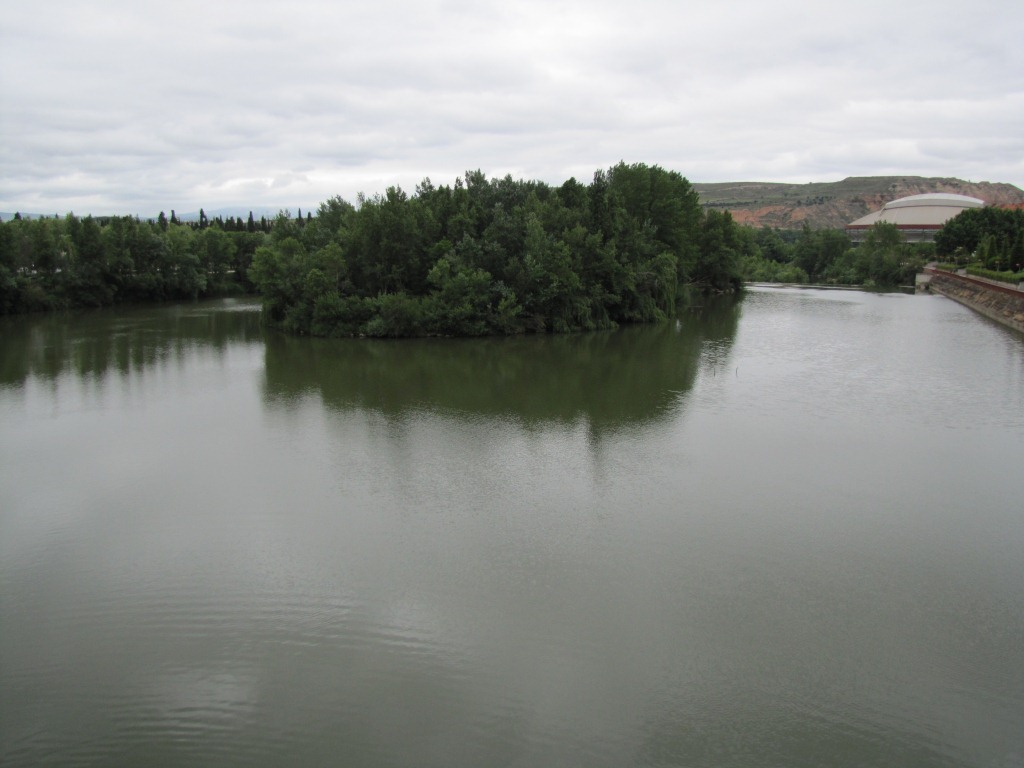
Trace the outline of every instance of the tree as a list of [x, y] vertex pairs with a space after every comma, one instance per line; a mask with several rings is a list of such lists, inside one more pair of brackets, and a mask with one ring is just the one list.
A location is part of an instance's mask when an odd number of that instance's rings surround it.
[[225, 291], [228, 286], [228, 274], [235, 256], [236, 248], [231, 236], [217, 227], [211, 227], [201, 231], [196, 240], [196, 245], [200, 261], [201, 268], [205, 271], [208, 284], [206, 289], [216, 292]]
[[811, 282], [819, 282], [825, 279], [831, 265], [835, 264], [850, 248], [851, 243], [845, 232], [838, 230], [813, 230], [805, 223], [793, 250], [793, 264], [806, 272]]
[[1018, 232], [1010, 251], [1009, 256], [1010, 268], [1018, 272], [1024, 270], [1024, 229]]
[[783, 240], [776, 229], [765, 226], [757, 232], [757, 244], [760, 250], [761, 255], [766, 259], [779, 263], [789, 262], [792, 257], [792, 252], [788, 245]]
[[857, 248], [861, 273], [856, 276], [861, 284], [871, 282], [882, 285], [900, 285], [902, 276], [901, 265], [906, 255], [906, 249], [903, 235], [895, 224], [884, 222], [877, 222], [869, 229], [864, 242]]
[[555, 189], [540, 181], [487, 178], [481, 170], [469, 171], [452, 186], [437, 187], [425, 178], [411, 198], [397, 186], [353, 206], [337, 197], [294, 219], [284, 210], [274, 220], [209, 217], [200, 207], [198, 221], [182, 226], [174, 210], [150, 223], [127, 217], [79, 220], [70, 213], [64, 222], [14, 221], [4, 231], [4, 307], [26, 305], [21, 283], [29, 284], [39, 300], [28, 303], [37, 307], [57, 299], [68, 304], [104, 304], [122, 298], [166, 298], [200, 296], [252, 284], [262, 292], [268, 321], [295, 332], [396, 334], [564, 331], [654, 320], [672, 312], [682, 284], [696, 279], [712, 290], [738, 285], [737, 258], [756, 246], [755, 238], [722, 213], [704, 217], [688, 180], [656, 166], [622, 164], [597, 173], [589, 188], [572, 179]]
[[700, 282], [718, 291], [734, 290], [740, 286], [740, 255], [738, 231], [729, 212], [709, 209], [705, 212], [700, 233], [700, 258], [696, 268], [695, 278]]
[[945, 223], [935, 238], [936, 251], [941, 256], [949, 257], [961, 249], [968, 253], [975, 252], [987, 236], [992, 236], [997, 244], [1005, 240], [1008, 248], [1013, 244], [1020, 233], [1024, 231], [1024, 210], [1018, 209], [1010, 210], [987, 206], [988, 207], [966, 209]]

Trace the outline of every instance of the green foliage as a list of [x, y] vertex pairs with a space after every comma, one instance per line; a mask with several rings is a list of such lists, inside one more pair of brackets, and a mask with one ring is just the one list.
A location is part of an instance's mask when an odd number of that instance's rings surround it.
[[826, 280], [835, 284], [858, 285], [869, 287], [894, 287], [912, 282], [915, 275], [931, 255], [931, 245], [909, 245], [904, 242], [902, 234], [896, 225], [885, 222], [878, 222], [869, 230], [863, 243], [842, 253], [823, 273]]
[[850, 240], [845, 232], [836, 230], [812, 230], [809, 226], [805, 225], [794, 247], [793, 263], [807, 273], [809, 280], [813, 283], [831, 281], [844, 282], [836, 279], [834, 265], [845, 259], [851, 246]]
[[741, 270], [744, 280], [751, 282], [786, 283], [803, 284], [808, 283], [808, 275], [804, 270], [792, 263], [782, 263], [773, 259], [768, 259], [758, 254], [752, 254], [743, 258], [741, 265]]
[[178, 223], [173, 214], [170, 221], [165, 215], [146, 223], [133, 217], [77, 218], [73, 213], [61, 218], [18, 219], [0, 223], [0, 314], [84, 306], [103, 306], [122, 301], [147, 301], [188, 298], [249, 290], [248, 267], [256, 248], [265, 239], [261, 233], [225, 232], [216, 221], [200, 229]]
[[[741, 261], [741, 271], [745, 280], [760, 282], [814, 283], [876, 287], [894, 287], [912, 282], [916, 272], [934, 257], [934, 246], [929, 243], [909, 245], [904, 242], [898, 227], [881, 222], [869, 231], [863, 243], [854, 248], [844, 232], [833, 230], [813, 230], [805, 226], [791, 246], [775, 231], [764, 229], [756, 233], [746, 227], [746, 238], [753, 238], [753, 247], [746, 248]], [[764, 256], [766, 247], [771, 258]]]
[[351, 207], [336, 197], [324, 204], [303, 231], [292, 230], [288, 221], [276, 221], [270, 241], [255, 253], [250, 274], [263, 296], [268, 322], [293, 332], [332, 336], [482, 335], [609, 328], [623, 322], [650, 322], [674, 312], [678, 295], [694, 281], [707, 290], [735, 290], [740, 282], [739, 259], [746, 238], [728, 216], [705, 217], [686, 178], [655, 166], [621, 164], [597, 173], [589, 187], [571, 179], [556, 189], [540, 182], [488, 178], [480, 171], [469, 171], [452, 186], [437, 187], [426, 178], [411, 197], [396, 187]]
[[706, 212], [701, 226], [700, 245], [702, 257], [696, 266], [696, 275], [699, 280], [718, 290], [727, 290], [739, 287], [740, 276], [741, 241], [738, 228], [734, 225], [730, 212], [710, 209]]
[[966, 274], [1002, 282], [1017, 284], [1024, 281], [1024, 271], [1000, 271], [992, 270], [977, 266], [968, 266], [966, 269]]
[[1007, 268], [1020, 270], [1024, 265], [1024, 210], [1017, 209], [1011, 210], [987, 206], [965, 210], [947, 222], [937, 234], [935, 239], [936, 251], [940, 256], [956, 256], [956, 261], [978, 260], [986, 268], [1001, 272]]
[[425, 179], [411, 196], [395, 186], [354, 206], [335, 196], [321, 204], [315, 217], [280, 213], [273, 221], [209, 218], [202, 211], [199, 223], [181, 224], [174, 212], [149, 223], [126, 217], [0, 222], [0, 310], [4, 313], [78, 305], [185, 298], [256, 288], [262, 295], [267, 323], [301, 334], [390, 336], [560, 332], [658, 320], [674, 312], [678, 297], [692, 285], [714, 292], [738, 289], [742, 259], [757, 249], [756, 238], [723, 213], [703, 214], [690, 183], [679, 174], [654, 166], [622, 163], [595, 174], [590, 186], [571, 179], [556, 189], [536, 180], [489, 179], [478, 169], [441, 188]]
[[756, 234], [756, 245], [760, 252], [760, 256], [770, 261], [782, 264], [792, 260], [792, 251], [783, 239], [778, 231], [769, 227], [762, 227]]

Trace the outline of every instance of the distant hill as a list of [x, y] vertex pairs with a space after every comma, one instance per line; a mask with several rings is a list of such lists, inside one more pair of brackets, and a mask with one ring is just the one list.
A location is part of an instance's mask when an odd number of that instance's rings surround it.
[[[277, 207], [257, 206], [248, 207], [242, 206], [203, 210], [210, 221], [219, 217], [222, 219], [237, 218], [247, 220], [250, 210], [257, 221], [262, 217], [273, 220], [281, 210], [288, 210], [294, 218], [300, 209], [304, 218], [309, 211], [316, 213], [316, 208], [305, 209]], [[200, 215], [198, 210], [185, 213], [176, 213], [177, 220], [184, 222], [199, 221]], [[46, 214], [20, 212], [22, 219], [29, 219], [45, 217], [50, 218], [56, 216], [63, 218], [67, 213], [56, 214], [52, 213]], [[10, 221], [14, 219], [16, 212], [0, 212], [0, 221]], [[158, 212], [148, 216], [138, 216], [144, 220], [148, 219], [157, 220]], [[163, 212], [169, 217], [172, 210], [168, 208]], [[89, 214], [76, 214], [80, 219]], [[102, 218], [106, 215], [100, 214], [96, 218]], [[135, 214], [117, 214], [121, 215], [137, 215]]]
[[[222, 219], [235, 218], [247, 220], [250, 210], [257, 221], [262, 217], [269, 219], [275, 219], [279, 212], [287, 210], [294, 218], [300, 209], [304, 218], [310, 210], [315, 214], [316, 208], [311, 209], [276, 207], [269, 207], [265, 206], [255, 207], [236, 206], [206, 210], [204, 212], [210, 221], [218, 217]], [[182, 222], [196, 221], [200, 219], [199, 210], [183, 213], [176, 213], [177, 218]]]
[[[21, 212], [20, 215], [22, 219], [30, 219], [41, 218], [45, 216], [51, 217], [55, 214], [48, 214], [29, 213]], [[0, 212], [0, 221], [8, 222], [14, 220], [18, 212]]]
[[765, 226], [781, 229], [801, 229], [806, 222], [814, 229], [841, 228], [850, 222], [879, 209], [891, 200], [911, 195], [938, 192], [959, 194], [979, 198], [990, 204], [1005, 206], [1024, 206], [1024, 191], [1013, 185], [1004, 183], [971, 182], [953, 178], [931, 178], [912, 176], [881, 176], [877, 177], [850, 177], [838, 182], [795, 184], [759, 182], [744, 182], [693, 184], [704, 207], [730, 211], [737, 222], [758, 227]]
[[[905, 196], [935, 192], [955, 193], [982, 199], [989, 204], [1007, 207], [1024, 207], [1024, 191], [1009, 183], [973, 182], [953, 178], [906, 176], [874, 176], [870, 177], [851, 177], [835, 182], [796, 184], [759, 182], [693, 183], [703, 207], [729, 211], [738, 223], [782, 229], [801, 229], [805, 222], [815, 229], [838, 228], [881, 208], [889, 201]], [[283, 208], [263, 206], [237, 206], [205, 210], [208, 219], [236, 217], [246, 220], [251, 209], [255, 218], [273, 219]], [[198, 221], [200, 213], [196, 211], [176, 214], [180, 221]], [[316, 212], [316, 207], [288, 209], [292, 216]], [[0, 212], [0, 220], [10, 221], [15, 213]], [[40, 213], [22, 213], [23, 218], [38, 218]]]

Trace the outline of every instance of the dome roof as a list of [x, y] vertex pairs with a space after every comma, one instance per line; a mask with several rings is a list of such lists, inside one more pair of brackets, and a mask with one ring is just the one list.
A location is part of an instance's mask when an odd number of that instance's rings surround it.
[[884, 206], [883, 211], [898, 208], [932, 206], [965, 208], [982, 207], [986, 203], [980, 199], [957, 194], [943, 193], [927, 193], [900, 198], [889, 202]]
[[881, 222], [893, 223], [902, 229], [938, 229], [947, 221], [966, 209], [982, 207], [986, 204], [980, 199], [962, 195], [945, 193], [928, 193], [905, 197], [890, 201], [880, 210], [856, 220], [847, 225], [848, 229], [856, 230], [869, 228], [876, 223]]

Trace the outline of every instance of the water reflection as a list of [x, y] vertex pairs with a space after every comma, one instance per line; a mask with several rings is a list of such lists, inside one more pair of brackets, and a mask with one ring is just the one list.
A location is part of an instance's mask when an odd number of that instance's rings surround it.
[[71, 315], [58, 314], [4, 319], [0, 325], [0, 386], [23, 386], [29, 377], [52, 381], [67, 373], [83, 379], [103, 379], [109, 372], [126, 376], [169, 361], [182, 360], [186, 352], [198, 345], [222, 353], [230, 343], [259, 341], [262, 337], [258, 305], [250, 300], [227, 299], [193, 304], [179, 304], [133, 310], [118, 309], [76, 313]]
[[550, 422], [566, 424], [585, 422], [596, 433], [653, 422], [673, 410], [692, 387], [702, 362], [702, 351], [710, 346], [717, 351], [706, 364], [721, 364], [735, 336], [742, 304], [737, 297], [714, 297], [680, 314], [675, 322], [589, 334], [461, 340], [443, 339], [389, 341], [371, 340], [316, 340], [269, 333], [266, 344], [266, 402], [283, 409], [307, 395], [316, 393], [331, 409], [369, 409], [393, 420], [420, 410], [451, 411], [520, 421], [527, 426]]
[[[12, 381], [0, 394], [0, 765], [500, 765], [1007, 765], [1021, 762], [1024, 525], [1019, 514], [1023, 345], [959, 319], [959, 306], [939, 298], [885, 299], [751, 291], [743, 302], [716, 301], [667, 325], [569, 337], [399, 342], [319, 341], [271, 335], [265, 349], [254, 306], [190, 307], [104, 313], [87, 339], [88, 315], [64, 330], [39, 317], [21, 323], [25, 338], [3, 335], [3, 355]], [[11, 364], [14, 345], [32, 359]]]

